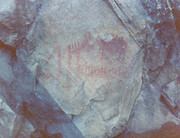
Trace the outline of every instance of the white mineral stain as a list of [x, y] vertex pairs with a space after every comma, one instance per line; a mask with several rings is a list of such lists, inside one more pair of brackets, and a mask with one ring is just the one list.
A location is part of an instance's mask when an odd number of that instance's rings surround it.
[[[5, 11], [12, 10], [13, 8], [12, 7], [16, 6], [15, 5], [15, 0], [5, 0], [7, 1], [0, 0], [0, 13]], [[11, 9], [10, 9], [10, 8], [11, 8]]]

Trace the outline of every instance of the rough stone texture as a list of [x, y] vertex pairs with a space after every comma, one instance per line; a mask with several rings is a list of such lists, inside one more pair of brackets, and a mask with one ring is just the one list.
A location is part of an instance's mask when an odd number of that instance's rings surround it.
[[178, 138], [180, 135], [180, 126], [175, 124], [171, 122], [167, 122], [166, 124], [162, 125], [160, 129], [153, 130], [142, 133], [137, 133], [133, 132], [125, 133], [114, 138]]
[[[33, 127], [29, 122], [29, 121], [22, 116], [18, 115], [13, 111], [11, 109], [5, 102], [4, 98], [0, 99], [0, 130], [0, 137], [4, 138], [4, 137], [8, 138], [15, 137], [26, 137], [30, 136], [31, 132], [35, 130], [34, 129]], [[3, 90], [3, 88], [1, 85], [1, 90]]]
[[[151, 18], [149, 27], [147, 31], [147, 36], [145, 48], [144, 64], [143, 83], [141, 92], [135, 103], [130, 119], [128, 123], [127, 132], [131, 131], [132, 132], [144, 132], [149, 130], [158, 129], [164, 124], [169, 121], [175, 122], [178, 126], [180, 124], [180, 120], [173, 115], [168, 107], [163, 104], [160, 100], [160, 96], [165, 87], [171, 87], [168, 90], [170, 97], [174, 102], [179, 100], [177, 93], [179, 93], [179, 89], [177, 89], [179, 84], [175, 83], [180, 75], [179, 58], [180, 49], [179, 48], [179, 29], [178, 31], [179, 23], [179, 15], [180, 3], [178, 0], [164, 1], [157, 0], [151, 1], [145, 1], [141, 0], [142, 4], [144, 8], [147, 12], [149, 17]], [[176, 95], [175, 98], [173, 98], [173, 95]], [[170, 86], [174, 84], [174, 87]]]
[[[100, 1], [91, 1], [87, 2], [79, 1], [72, 2], [68, 1], [48, 1], [43, 3], [41, 7], [41, 11], [36, 19], [37, 24], [32, 27], [30, 32], [26, 37], [26, 45], [21, 46], [30, 48], [36, 44], [36, 49], [33, 49], [33, 53], [29, 56], [21, 54], [22, 47], [18, 53], [22, 56], [26, 66], [39, 78], [39, 82], [44, 86], [52, 97], [65, 113], [73, 116], [72, 120], [85, 137], [103, 137], [115, 135], [123, 131], [128, 120], [134, 101], [139, 93], [141, 85], [141, 72], [142, 54], [139, 50], [138, 46], [125, 29], [113, 13], [104, 2], [99, 0]], [[109, 18], [104, 18], [105, 14]], [[30, 51], [25, 51], [29, 54]]]
[[29, 29], [32, 25], [35, 19], [35, 18], [39, 11], [39, 9], [41, 5], [41, 0], [28, 0], [30, 1], [24, 0], [9, 0], [7, 1], [1, 1], [0, 20], [1, 20], [0, 25], [0, 31], [1, 29], [0, 38], [1, 40], [4, 44], [16, 47], [21, 43], [25, 36], [28, 32]]
[[[161, 91], [166, 91], [170, 97], [179, 105], [180, 47], [180, 31], [179, 27], [180, 19], [180, 0], [154, 0], [150, 1], [146, 0], [90, 0], [86, 1], [78, 0], [9, 0], [6, 1], [0, 1], [0, 96], [3, 102], [0, 119], [0, 136], [5, 137], [66, 137], [70, 138], [75, 137], [79, 138], [84, 137], [113, 137], [124, 131], [138, 133], [161, 128], [162, 125], [169, 121], [174, 122], [178, 125], [180, 124], [180, 119], [176, 118], [171, 112], [160, 100]], [[4, 120], [10, 120], [7, 124]]]
[[[5, 102], [1, 99], [0, 100], [0, 104], [1, 102], [0, 107], [0, 113], [1, 111], [0, 120], [0, 137], [6, 137], [10, 138], [11, 134], [13, 130], [13, 125], [16, 115]], [[3, 90], [2, 86], [1, 88], [1, 92]]]
[[111, 5], [113, 9], [113, 10], [117, 15], [119, 18], [119, 19], [130, 35], [130, 37], [132, 37], [141, 48], [145, 43], [144, 39], [145, 40], [148, 29], [149, 24], [150, 20], [151, 19], [147, 16], [147, 12], [143, 7], [140, 1], [141, 0], [107, 0], [107, 3]]

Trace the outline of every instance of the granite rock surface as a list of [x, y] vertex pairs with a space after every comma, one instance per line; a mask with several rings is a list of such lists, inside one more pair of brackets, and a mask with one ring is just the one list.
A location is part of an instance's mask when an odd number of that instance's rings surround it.
[[180, 119], [175, 116], [169, 107], [166, 106], [160, 99], [162, 92], [166, 92], [170, 99], [179, 106], [180, 101], [179, 97], [180, 53], [180, 0], [154, 0], [150, 1], [144, 0], [89, 0], [85, 1], [79, 0], [9, 0], [5, 1], [0, 1], [0, 102], [0, 136], [5, 137], [65, 137], [69, 138], [76, 137], [78, 138], [85, 137], [89, 138], [94, 137], [113, 137], [121, 133], [126, 133], [131, 132], [138, 133], [161, 128], [161, 126], [169, 121], [180, 124]]

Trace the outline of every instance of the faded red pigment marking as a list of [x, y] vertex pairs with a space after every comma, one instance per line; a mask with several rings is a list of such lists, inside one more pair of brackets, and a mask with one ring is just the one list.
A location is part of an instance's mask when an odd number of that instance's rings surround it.
[[77, 64], [76, 62], [77, 68], [78, 69], [76, 69], [78, 73], [80, 70], [80, 52], [78, 50], [76, 56]]
[[[57, 52], [58, 58], [58, 71], [59, 71], [58, 75], [60, 75], [61, 69], [61, 53], [60, 46], [59, 46], [55, 47], [55, 48], [52, 52], [52, 53], [47, 60], [46, 64], [48, 64], [50, 61], [55, 55]], [[38, 77], [43, 77], [44, 78], [49, 79], [53, 77], [52, 73], [48, 72], [43, 72], [39, 74]]]
[[[106, 42], [103, 40], [99, 38], [98, 37], [98, 41], [100, 48], [100, 56], [101, 60], [107, 60], [111, 62], [114, 62], [114, 60], [119, 61], [123, 61], [125, 56], [125, 51], [127, 47], [127, 43], [125, 42], [123, 38], [113, 38], [110, 42]], [[108, 53], [114, 54], [118, 54], [118, 57], [114, 59], [109, 59], [111, 58], [107, 56], [109, 55], [105, 55]]]
[[71, 70], [71, 66], [72, 56], [71, 51], [71, 47], [72, 46], [68, 45], [68, 69]]
[[42, 77], [48, 79], [52, 78], [53, 76], [51, 73], [47, 72], [42, 72], [44, 73], [40, 73], [38, 76], [38, 77]]
[[[59, 74], [61, 71], [61, 62], [62, 58], [61, 55], [62, 53], [66, 55], [67, 54], [67, 60], [68, 70], [73, 72], [72, 67], [72, 59], [76, 59], [76, 65], [75, 63], [76, 72], [83, 75], [88, 76], [100, 77], [105, 78], [114, 78], [121, 75], [125, 74], [129, 70], [131, 63], [128, 66], [124, 61], [125, 54], [126, 52], [127, 44], [122, 37], [120, 38], [114, 37], [111, 41], [107, 42], [99, 38], [99, 37], [95, 39], [89, 32], [88, 34], [84, 36], [84, 40], [81, 43], [79, 42], [66, 46], [68, 47], [63, 51], [61, 51], [60, 46], [57, 46], [52, 52], [47, 61], [47, 65], [56, 53], [58, 56], [58, 66]], [[92, 53], [94, 57], [93, 57], [96, 63], [99, 62], [99, 66], [93, 64], [86, 60], [88, 58], [84, 56], [84, 54], [86, 55], [93, 56], [91, 55]], [[99, 47], [95, 50], [95, 46], [93, 44], [89, 44], [90, 39], [94, 41], [92, 42], [96, 42]], [[45, 79], [46, 78], [52, 75], [44, 75]], [[115, 59], [112, 55], [114, 56], [115, 54]], [[123, 66], [124, 68], [120, 67]], [[95, 51], [98, 50], [97, 52]]]
[[81, 52], [85, 51], [88, 52], [94, 48], [94, 45], [89, 44], [89, 40], [93, 38], [91, 34], [89, 32], [88, 34], [84, 36], [84, 39], [82, 43], [81, 44], [78, 42], [71, 45], [73, 55], [74, 54], [76, 54], [80, 52], [81, 50]]
[[49, 60], [52, 59], [53, 55], [54, 57], [56, 52], [58, 55], [58, 69], [60, 73], [61, 71], [61, 53], [60, 46], [57, 46], [53, 51], [49, 58], [48, 59], [46, 64], [47, 64], [51, 61]]
[[[87, 54], [90, 52], [94, 50], [94, 45], [90, 45], [88, 41], [94, 38], [90, 35], [92, 34], [87, 34], [89, 35], [85, 35], [85, 37], [82, 43], [80, 44], [79, 42], [74, 44], [70, 45], [72, 50], [71, 52], [76, 55], [77, 61], [77, 72], [87, 76], [106, 77], [116, 77], [120, 75], [125, 74], [127, 71], [127, 69], [123, 70], [122, 69], [121, 67], [113, 67], [113, 64], [116, 63], [115, 65], [119, 64], [124, 61], [125, 53], [127, 46], [127, 44], [122, 37], [120, 38], [113, 38], [110, 42], [106, 42], [98, 37], [96, 40], [96, 41], [99, 45], [99, 49], [98, 56], [95, 57], [95, 60], [99, 60], [101, 62], [99, 63], [108, 62], [106, 63], [110, 65], [102, 66], [95, 66], [89, 63], [84, 59], [87, 59], [80, 54], [86, 52]], [[116, 58], [112, 58], [111, 56], [112, 54], [116, 54]], [[83, 61], [84, 63], [81, 62]], [[128, 65], [123, 65], [126, 66]]]
[[127, 70], [123, 70], [119, 67], [115, 68], [117, 67], [107, 67], [109, 66], [103, 67], [99, 66], [87, 65], [80, 65], [79, 68], [78, 72], [79, 70], [80, 72], [78, 73], [80, 73], [87, 76], [93, 76], [100, 77], [109, 78], [113, 78], [124, 74], [128, 71]]

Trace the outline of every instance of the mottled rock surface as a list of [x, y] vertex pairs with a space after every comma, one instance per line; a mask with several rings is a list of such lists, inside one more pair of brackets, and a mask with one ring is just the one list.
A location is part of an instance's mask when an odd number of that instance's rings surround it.
[[[151, 39], [147, 39], [147, 47], [145, 47], [146, 51], [144, 59], [144, 65], [143, 84], [141, 92], [136, 102], [129, 121], [127, 130], [137, 132], [144, 132], [149, 130], [158, 129], [164, 124], [168, 121], [172, 121], [178, 125], [180, 124], [180, 120], [174, 115], [172, 113], [168, 107], [163, 104], [160, 100], [161, 93], [167, 86], [169, 92], [168, 94], [173, 101], [178, 101], [179, 99], [177, 95], [180, 91], [177, 88], [179, 87], [177, 81], [180, 74], [179, 59], [179, 55], [180, 51], [179, 46], [180, 39], [177, 23], [177, 17], [175, 17], [179, 15], [180, 2], [178, 0], [170, 1], [160, 1], [156, 0], [151, 2], [146, 1], [142, 1], [142, 5], [147, 12], [149, 17], [151, 17], [151, 25], [149, 29], [150, 34], [148, 34]], [[170, 84], [174, 84], [175, 86], [171, 88]], [[178, 15], [174, 15], [174, 11], [176, 11]], [[176, 98], [173, 98], [173, 95], [176, 95]]]
[[171, 122], [169, 122], [165, 123], [164, 125], [162, 125], [160, 129], [153, 130], [142, 133], [138, 133], [132, 132], [122, 134], [115, 137], [116, 138], [179, 138], [180, 134], [180, 126], [175, 124]]
[[[41, 7], [41, 11], [36, 19], [37, 24], [33, 25], [30, 32], [27, 36], [25, 42], [26, 45], [22, 45], [23, 48], [18, 49], [19, 57], [24, 61], [26, 66], [38, 77], [39, 81], [47, 90], [52, 97], [65, 113], [72, 116], [72, 120], [85, 137], [101, 137], [112, 136], [117, 134], [124, 130], [124, 127], [127, 122], [133, 106], [133, 104], [140, 91], [141, 84], [142, 62], [142, 54], [139, 50], [138, 46], [128, 33], [108, 6], [104, 2], [99, 0], [86, 2], [80, 1], [73, 2], [69, 1], [53, 1], [44, 2]], [[25, 49], [27, 53], [23, 55], [21, 51], [24, 47], [26, 47], [34, 51], [31, 53]], [[106, 14], [109, 18], [104, 18]], [[36, 46], [34, 50], [32, 46]]]
[[[79, 138], [84, 137], [113, 137], [123, 132], [130, 137], [139, 133], [161, 128], [162, 125], [168, 122], [173, 122], [179, 125], [180, 121], [173, 113], [160, 99], [163, 90], [173, 102], [180, 106], [179, 92], [180, 60], [180, 24], [180, 0], [154, 0], [150, 1], [146, 0], [89, 0], [85, 1], [79, 0], [8, 0], [6, 1], [0, 1], [0, 95], [2, 103], [2, 108], [0, 118], [0, 136], [5, 137], [66, 137], [70, 138], [75, 137]], [[9, 120], [7, 124], [4, 120]]]

